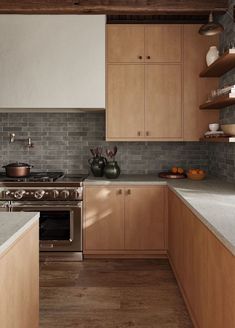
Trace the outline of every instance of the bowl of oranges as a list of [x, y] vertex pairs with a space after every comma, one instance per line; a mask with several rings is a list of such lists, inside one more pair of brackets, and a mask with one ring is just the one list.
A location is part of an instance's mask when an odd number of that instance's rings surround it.
[[203, 180], [206, 176], [206, 172], [204, 170], [200, 169], [190, 169], [187, 173], [187, 177], [192, 180]]

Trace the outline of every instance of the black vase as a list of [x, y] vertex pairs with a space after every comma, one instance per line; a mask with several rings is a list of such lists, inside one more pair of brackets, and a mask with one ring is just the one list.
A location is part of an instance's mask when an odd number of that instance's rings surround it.
[[104, 170], [104, 174], [106, 178], [110, 179], [114, 179], [118, 178], [118, 175], [119, 177], [121, 171], [119, 166], [118, 165], [116, 161], [109, 161], [111, 162], [107, 162], [107, 163]]
[[90, 158], [88, 161], [92, 174], [96, 177], [102, 177], [104, 172], [104, 169], [107, 162], [106, 158], [101, 156], [95, 156], [97, 157]]

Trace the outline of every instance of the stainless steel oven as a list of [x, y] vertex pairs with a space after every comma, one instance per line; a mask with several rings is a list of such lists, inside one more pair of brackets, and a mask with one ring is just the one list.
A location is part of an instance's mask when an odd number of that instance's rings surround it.
[[44, 202], [28, 202], [12, 201], [10, 204], [10, 211], [17, 212], [21, 211], [28, 212], [39, 212], [40, 214], [39, 224], [40, 238], [40, 250], [47, 252], [55, 251], [62, 252], [82, 252], [82, 202]]
[[81, 181], [71, 182], [64, 179], [61, 183], [49, 182], [11, 183], [0, 188], [0, 211], [25, 212], [39, 212], [40, 216], [39, 220], [40, 258], [44, 257], [49, 260], [82, 260], [82, 211], [83, 187]]

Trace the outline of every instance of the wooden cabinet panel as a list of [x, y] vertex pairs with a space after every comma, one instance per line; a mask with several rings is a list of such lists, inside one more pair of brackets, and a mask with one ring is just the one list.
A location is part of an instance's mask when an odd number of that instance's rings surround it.
[[108, 62], [115, 62], [122, 63], [120, 62], [138, 63], [144, 61], [144, 25], [107, 25], [107, 54]]
[[182, 96], [181, 91], [182, 87], [181, 86], [182, 82], [181, 77], [181, 65], [171, 65], [163, 64], [161, 65], [147, 65], [145, 77], [146, 82], [145, 103], [145, 122], [146, 136], [153, 138], [173, 138], [180, 139], [182, 136], [182, 109], [181, 98]]
[[166, 191], [165, 187], [158, 186], [156, 187], [137, 187], [125, 188], [125, 249], [142, 250], [150, 250], [165, 249], [165, 228], [166, 220], [165, 218], [166, 214], [165, 203], [166, 205], [165, 195]]
[[212, 233], [208, 232], [208, 287], [207, 285], [208, 293], [208, 300], [207, 323], [206, 327], [221, 328], [225, 327], [227, 328], [231, 328], [235, 327], [235, 260], [234, 256], [230, 253]]
[[124, 206], [123, 191], [121, 188], [104, 186], [85, 187], [85, 207], [84, 236], [84, 244], [85, 250], [124, 250]]
[[200, 110], [199, 106], [206, 101], [207, 97], [212, 89], [218, 89], [218, 79], [208, 78], [199, 78], [199, 73], [205, 65], [206, 54], [210, 46], [217, 44], [217, 38], [215, 37], [206, 38], [198, 33], [199, 25], [184, 25], [184, 44], [183, 48], [184, 58], [184, 72], [183, 76], [184, 86], [183, 100], [184, 106], [184, 140], [191, 141], [198, 141], [208, 129], [208, 124], [219, 121], [219, 110]]
[[0, 308], [0, 326], [6, 328], [39, 328], [39, 230], [38, 223], [35, 223], [30, 229], [23, 233], [7, 251], [0, 256], [0, 289], [1, 293]]
[[235, 327], [235, 262], [234, 257], [195, 215], [183, 203], [173, 192], [169, 191], [169, 225], [168, 229], [169, 233], [169, 256], [191, 314], [196, 327], [205, 328], [211, 327], [216, 328], [230, 328]]
[[183, 251], [182, 255], [183, 259], [182, 286], [198, 326], [199, 327], [204, 328], [208, 327], [206, 324], [206, 312], [207, 310], [205, 304], [207, 297], [206, 288], [207, 290], [207, 230], [195, 215], [183, 204]]
[[182, 202], [173, 192], [169, 190], [168, 197], [168, 235], [168, 252], [175, 271], [179, 279], [182, 279], [183, 275], [183, 232], [182, 209]]
[[108, 107], [107, 116], [107, 138], [139, 138], [144, 135], [144, 66], [140, 65], [108, 65], [107, 102]]
[[182, 49], [181, 46], [182, 40], [182, 29], [180, 25], [166, 25], [168, 24], [160, 25], [154, 25], [146, 26], [145, 31], [145, 61], [148, 62], [181, 62], [181, 57], [182, 57], [181, 53]]

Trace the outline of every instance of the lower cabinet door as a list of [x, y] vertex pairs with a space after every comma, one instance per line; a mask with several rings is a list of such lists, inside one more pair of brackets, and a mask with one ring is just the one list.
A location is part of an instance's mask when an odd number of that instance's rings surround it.
[[209, 232], [208, 241], [208, 300], [207, 323], [206, 327], [221, 328], [235, 328], [235, 259], [234, 255], [227, 250], [216, 237]]
[[195, 320], [198, 327], [203, 328], [207, 328], [206, 319], [206, 314], [207, 310], [205, 305], [207, 301], [207, 247], [207, 230], [200, 221], [184, 204], [182, 204], [183, 208], [182, 214], [183, 226], [183, 250], [182, 254], [183, 262], [182, 279], [181, 283], [183, 288]]
[[130, 188], [125, 188], [125, 250], [162, 250], [166, 248], [165, 236], [166, 222], [165, 218], [166, 216], [166, 189], [164, 186], [144, 187], [140, 186], [136, 187], [131, 186]]
[[109, 251], [114, 250], [124, 250], [124, 197], [122, 188], [101, 186], [87, 186], [85, 189], [85, 202], [84, 225], [83, 229], [84, 239], [84, 251], [88, 250], [105, 250]]

